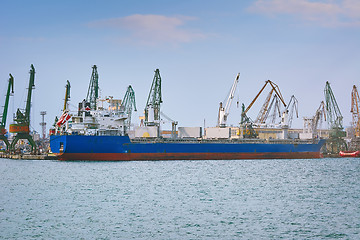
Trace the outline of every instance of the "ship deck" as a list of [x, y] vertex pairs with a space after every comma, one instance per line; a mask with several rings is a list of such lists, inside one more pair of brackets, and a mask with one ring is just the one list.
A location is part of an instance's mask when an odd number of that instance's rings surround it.
[[130, 139], [131, 143], [215, 143], [232, 144], [236, 143], [267, 144], [311, 144], [316, 143], [320, 140], [318, 139], [315, 140], [311, 139], [304, 140], [296, 139], [236, 139], [238, 138], [230, 139], [206, 139], [198, 138], [200, 139], [192, 138], [181, 138], [183, 139], [177, 138], [132, 138], [134, 139]]

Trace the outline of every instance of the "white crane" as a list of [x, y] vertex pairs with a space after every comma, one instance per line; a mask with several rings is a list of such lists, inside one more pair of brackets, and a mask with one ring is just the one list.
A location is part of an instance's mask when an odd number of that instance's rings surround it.
[[229, 112], [232, 101], [234, 97], [235, 92], [239, 79], [240, 73], [238, 73], [232, 86], [229, 95], [224, 108], [222, 102], [220, 102], [220, 104], [218, 116], [218, 126], [221, 127], [226, 127], [227, 116], [229, 115]]

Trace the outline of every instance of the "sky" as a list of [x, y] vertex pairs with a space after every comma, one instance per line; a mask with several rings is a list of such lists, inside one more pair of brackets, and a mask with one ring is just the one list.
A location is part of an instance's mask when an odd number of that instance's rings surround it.
[[[15, 92], [9, 107], [8, 123], [12, 122], [15, 109], [25, 107], [30, 65], [34, 65], [36, 72], [31, 114], [31, 128], [41, 133], [40, 111], [47, 111], [45, 118], [48, 128], [53, 124], [55, 116], [60, 116], [64, 100], [66, 80], [71, 82], [71, 109], [76, 110], [78, 103], [86, 97], [93, 64], [98, 66], [101, 97], [111, 96], [122, 99], [129, 84], [135, 91], [137, 111], [131, 119], [136, 126], [145, 107], [155, 70], [159, 68], [162, 80], [162, 105], [160, 110], [183, 127], [196, 126], [212, 127], [217, 124], [219, 103], [226, 100], [237, 73], [241, 74], [227, 123], [238, 126], [241, 110], [235, 102], [249, 104], [268, 79], [278, 85], [287, 104], [293, 94], [299, 101], [299, 118], [294, 117], [293, 127], [302, 128], [303, 117], [312, 117], [324, 98], [325, 82], [329, 81], [344, 119], [344, 126], [349, 126], [352, 118], [350, 111], [352, 87], [360, 83], [360, 0], [226, 0], [222, 1], [206, 0], [186, 0], [180, 1], [158, 0], [106, 0], [48, 1], [2, 0], [0, 11], [0, 106], [4, 105], [9, 72], [15, 78]], [[249, 118], [255, 119], [270, 89], [268, 86], [248, 113]]]

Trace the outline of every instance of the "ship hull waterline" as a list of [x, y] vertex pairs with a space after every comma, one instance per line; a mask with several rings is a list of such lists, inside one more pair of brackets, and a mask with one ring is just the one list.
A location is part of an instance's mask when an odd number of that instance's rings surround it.
[[168, 160], [225, 160], [258, 159], [307, 159], [320, 158], [323, 156], [319, 153], [315, 152], [305, 152], [301, 153], [190, 153], [153, 153], [149, 154], [143, 153], [71, 153], [55, 154], [59, 160], [68, 161], [80, 160], [81, 161], [145, 161]]

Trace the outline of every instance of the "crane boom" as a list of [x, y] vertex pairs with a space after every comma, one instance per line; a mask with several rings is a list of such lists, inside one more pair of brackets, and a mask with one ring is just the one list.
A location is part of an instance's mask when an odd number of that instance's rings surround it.
[[31, 101], [32, 91], [35, 86], [34, 84], [35, 76], [35, 69], [32, 63], [31, 65], [30, 74], [30, 78], [29, 82], [28, 91], [27, 99], [25, 111], [25, 118], [28, 123], [30, 123], [30, 117]]
[[229, 114], [230, 108], [233, 100], [237, 85], [239, 81], [240, 73], [238, 73], [230, 90], [230, 92], [226, 102], [225, 107], [222, 107], [222, 103], [220, 103], [220, 105], [218, 117], [218, 125], [221, 127], [225, 127], [226, 125], [227, 117]]
[[9, 150], [10, 146], [10, 144], [6, 136], [4, 135], [7, 133], [6, 128], [6, 124], [8, 108], [10, 95], [12, 95], [14, 92], [13, 88], [14, 82], [13, 76], [10, 74], [9, 73], [10, 78], [9, 79], [8, 87], [6, 96], [4, 108], [0, 125], [0, 140], [4, 141], [6, 145], [6, 149]]
[[[265, 123], [268, 114], [270, 107], [269, 109], [269, 105], [274, 89], [271, 89], [271, 90], [266, 98], [264, 103], [256, 119], [255, 118], [255, 123]], [[275, 99], [274, 97], [273, 101]], [[275, 96], [277, 96], [276, 94]]]
[[286, 104], [283, 98], [279, 88], [278, 85], [277, 85], [270, 80], [267, 80], [264, 85], [259, 92], [255, 97], [250, 104], [246, 109], [244, 112], [246, 114], [250, 109], [260, 95], [268, 84], [270, 84], [272, 88], [272, 89], [279, 97], [284, 106], [286, 107]]
[[[275, 94], [270, 104], [269, 105], [268, 110], [266, 112], [262, 122], [260, 123], [265, 123], [269, 116], [271, 116], [271, 123], [274, 124], [277, 117], [277, 116], [281, 116], [280, 111], [279, 101], [279, 97]], [[270, 114], [270, 110], [273, 109], [272, 114]]]
[[9, 103], [10, 95], [14, 93], [13, 87], [14, 85], [14, 79], [12, 75], [10, 74], [9, 73], [8, 87], [5, 102], [4, 108], [2, 116], [1, 126], [0, 127], [2, 132], [4, 128], [5, 130], [7, 117], [8, 107]]

